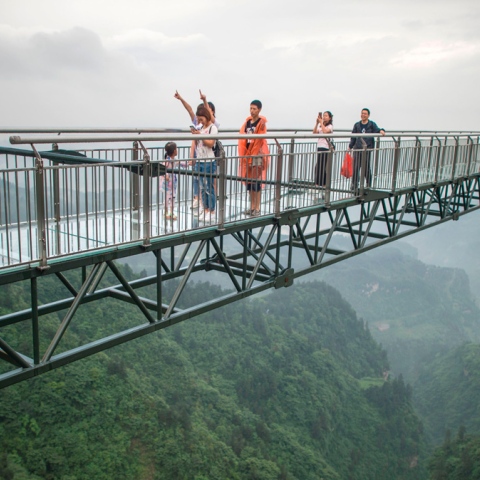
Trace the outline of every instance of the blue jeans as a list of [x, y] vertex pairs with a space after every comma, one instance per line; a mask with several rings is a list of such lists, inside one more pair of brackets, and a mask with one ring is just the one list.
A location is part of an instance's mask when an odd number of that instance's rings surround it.
[[214, 211], [216, 206], [216, 196], [214, 188], [216, 165], [216, 161], [208, 162], [199, 162], [197, 159], [196, 167], [198, 164], [199, 178], [199, 183], [200, 191], [202, 199], [203, 207], [209, 210]]
[[[198, 196], [199, 192], [199, 181], [198, 174], [194, 173], [192, 177], [192, 181], [193, 195], [194, 197]], [[196, 163], [193, 167], [193, 171], [196, 172], [200, 171], [199, 170], [198, 167], [199, 163]]]

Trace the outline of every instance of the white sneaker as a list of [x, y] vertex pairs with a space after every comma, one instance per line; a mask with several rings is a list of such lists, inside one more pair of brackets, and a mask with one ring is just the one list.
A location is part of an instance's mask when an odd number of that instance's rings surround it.
[[214, 211], [210, 211], [209, 214], [209, 222], [212, 223], [216, 223], [217, 221], [216, 216], [216, 212]]
[[210, 212], [207, 212], [203, 211], [201, 215], [199, 217], [199, 221], [205, 223], [205, 224], [210, 223], [211, 219], [211, 215]]
[[193, 210], [194, 210], [198, 209], [199, 205], [199, 201], [198, 197], [196, 198], [194, 198], [191, 208]]
[[194, 208], [193, 214], [194, 216], [201, 217], [204, 215], [204, 210], [202, 206], [200, 206], [195, 209]]

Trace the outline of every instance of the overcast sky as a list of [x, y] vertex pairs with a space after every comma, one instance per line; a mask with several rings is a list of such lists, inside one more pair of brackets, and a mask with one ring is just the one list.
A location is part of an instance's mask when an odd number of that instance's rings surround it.
[[195, 107], [199, 101], [198, 88], [202, 89], [216, 105], [218, 118], [223, 128], [238, 128], [248, 114], [250, 100], [261, 99], [270, 128], [295, 127], [312, 128], [318, 111], [332, 110], [336, 129], [351, 128], [363, 106], [371, 108], [371, 118], [386, 129], [479, 130], [480, 33], [480, 2], [476, 0], [441, 2], [437, 0], [404, 0], [400, 1], [352, 0], [333, 2], [302, 0], [170, 0], [0, 0], [0, 78], [2, 112], [0, 127], [137, 127], [187, 128], [191, 121], [173, 95], [176, 89]]

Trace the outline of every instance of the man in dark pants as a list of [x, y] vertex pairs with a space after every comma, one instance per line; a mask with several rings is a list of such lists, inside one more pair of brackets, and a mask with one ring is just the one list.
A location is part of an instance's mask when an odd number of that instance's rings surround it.
[[[371, 184], [371, 177], [370, 160], [371, 152], [374, 147], [374, 137], [358, 138], [351, 138], [348, 150], [354, 149], [353, 152], [353, 173], [351, 189], [355, 191], [358, 188], [360, 179], [361, 167], [364, 150], [362, 140], [365, 142], [367, 150], [365, 152], [365, 173], [366, 185], [368, 188]], [[385, 135], [385, 131], [383, 128], [379, 128], [375, 122], [369, 120], [370, 111], [367, 107], [361, 110], [361, 120], [354, 125], [352, 133], [380, 133], [381, 135]]]

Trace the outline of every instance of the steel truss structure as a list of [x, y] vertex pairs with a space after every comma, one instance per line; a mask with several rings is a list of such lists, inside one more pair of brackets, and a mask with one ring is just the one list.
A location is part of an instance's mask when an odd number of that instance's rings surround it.
[[[414, 233], [450, 220], [459, 220], [461, 216], [480, 208], [480, 189], [478, 168], [461, 175], [451, 175], [448, 180], [419, 184], [415, 182], [405, 188], [387, 189], [362, 188], [354, 194], [336, 200], [284, 208], [279, 212], [217, 225], [210, 225], [170, 235], [149, 237], [147, 241], [128, 242], [120, 248], [95, 249], [86, 255], [68, 255], [33, 268], [8, 268], [0, 272], [0, 285], [6, 285], [17, 282], [29, 282], [31, 308], [22, 311], [12, 312], [0, 317], [0, 359], [5, 367], [0, 374], [0, 388], [28, 379], [109, 348], [178, 323], [271, 288], [283, 288], [292, 285], [296, 278]], [[80, 306], [106, 298], [111, 298], [136, 306], [139, 312], [137, 325], [101, 339], [58, 352], [63, 338]], [[226, 294], [184, 309], [179, 306], [186, 287], [200, 271], [207, 280], [211, 272], [221, 277]], [[124, 276], [116, 261], [127, 261], [141, 254], [151, 255], [155, 274], [131, 281]], [[31, 343], [26, 353], [9, 343], [4, 333], [10, 326], [28, 323], [31, 329]], [[54, 276], [65, 293], [63, 300], [40, 304], [38, 296], [39, 281]], [[47, 342], [40, 338], [39, 326], [43, 316], [66, 310], [65, 314], [56, 331]], [[64, 273], [75, 269], [81, 271], [82, 285], [78, 288], [71, 284]], [[165, 282], [176, 279], [175, 293], [166, 302], [163, 290]], [[155, 295], [151, 298], [142, 297], [136, 291], [147, 286], [155, 286]], [[116, 279], [108, 286], [98, 287], [108, 276]], [[291, 189], [283, 191], [285, 196], [299, 194]], [[469, 165], [478, 160], [466, 155]], [[41, 349], [41, 343], [49, 345]]]

